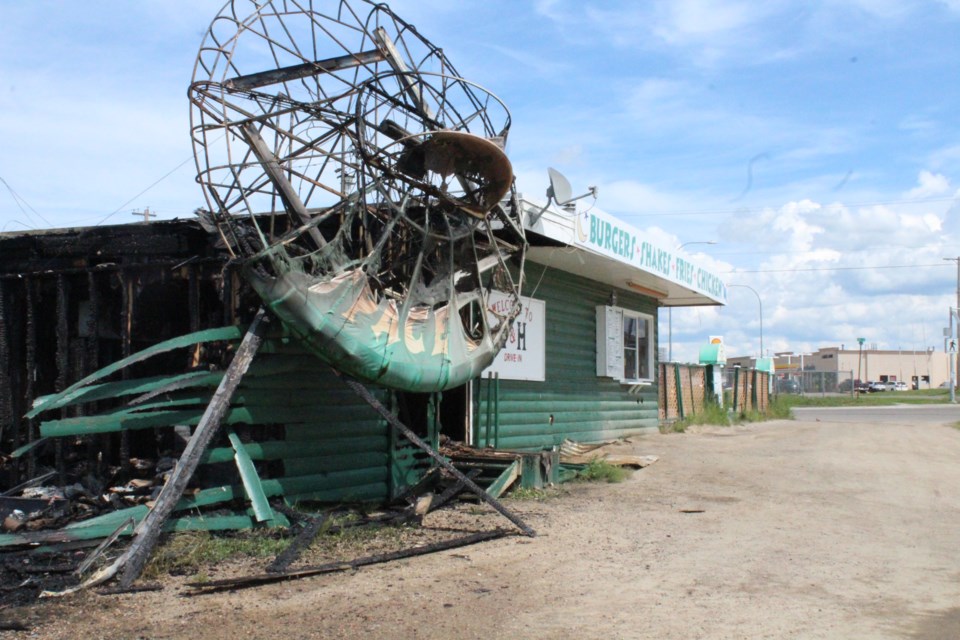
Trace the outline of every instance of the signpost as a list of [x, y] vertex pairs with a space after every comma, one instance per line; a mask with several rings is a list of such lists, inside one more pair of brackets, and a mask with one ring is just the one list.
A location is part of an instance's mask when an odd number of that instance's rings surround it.
[[854, 385], [856, 388], [856, 397], [859, 398], [860, 391], [860, 387], [862, 384], [861, 376], [862, 358], [862, 348], [865, 341], [865, 337], [858, 337], [857, 340], [859, 346], [858, 359], [858, 372], [856, 384]]

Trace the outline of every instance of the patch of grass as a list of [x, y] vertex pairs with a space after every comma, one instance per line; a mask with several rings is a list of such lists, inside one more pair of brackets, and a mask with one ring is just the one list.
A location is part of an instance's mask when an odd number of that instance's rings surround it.
[[806, 407], [868, 406], [886, 406], [894, 404], [941, 404], [949, 401], [949, 389], [927, 389], [912, 391], [895, 391], [868, 393], [861, 393], [858, 397], [847, 394], [837, 394], [823, 395], [813, 392], [804, 395], [790, 394], [779, 394], [778, 399], [789, 406]]
[[542, 501], [556, 496], [556, 492], [552, 492], [545, 489], [530, 488], [518, 487], [508, 493], [506, 497], [513, 500], [526, 501]]
[[145, 578], [157, 578], [166, 574], [197, 574], [203, 567], [217, 564], [231, 558], [242, 556], [258, 558], [274, 557], [289, 545], [290, 540], [275, 530], [256, 529], [254, 530], [225, 533], [213, 533], [205, 531], [190, 531], [173, 534], [155, 551], [144, 571]]
[[689, 424], [686, 420], [675, 420], [673, 421], [660, 423], [659, 428], [660, 432], [664, 434], [675, 433], [684, 433]]
[[688, 416], [681, 420], [676, 420], [670, 423], [665, 423], [660, 426], [661, 433], [684, 433], [688, 427], [695, 425], [702, 425], [706, 424], [721, 425], [725, 426], [730, 424], [727, 411], [716, 404], [711, 402], [706, 405], [701, 412], [694, 415]]
[[811, 393], [805, 395], [781, 394], [778, 398], [791, 407], [880, 407], [895, 404], [944, 404], [950, 401], [950, 389], [924, 389], [919, 391], [882, 391], [875, 393], [861, 393], [860, 397], [848, 395], [842, 395], [822, 396]]
[[581, 481], [598, 482], [618, 483], [623, 481], [632, 475], [632, 469], [627, 468], [614, 465], [599, 459], [595, 459], [586, 464], [583, 469], [579, 472], [576, 479]]
[[765, 412], [761, 412], [753, 410], [742, 412], [738, 415], [738, 422], [757, 422], [782, 419], [788, 420], [793, 418], [791, 409], [791, 405], [783, 400], [784, 396], [772, 396]]
[[714, 403], [708, 403], [700, 413], [669, 423], [660, 424], [660, 433], [683, 433], [692, 425], [709, 425], [728, 426], [748, 422], [756, 422], [779, 419], [792, 419], [791, 409], [792, 405], [788, 402], [783, 401], [784, 396], [776, 396], [771, 398], [766, 413], [753, 410], [734, 413], [729, 407], [732, 398], [728, 397], [728, 406], [723, 408]]

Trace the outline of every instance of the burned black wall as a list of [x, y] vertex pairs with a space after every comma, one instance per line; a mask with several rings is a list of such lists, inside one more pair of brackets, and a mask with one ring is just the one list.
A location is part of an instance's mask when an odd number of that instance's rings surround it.
[[[229, 256], [211, 245], [211, 236], [193, 221], [163, 222], [0, 235], [0, 451], [8, 453], [37, 439], [37, 422], [22, 418], [37, 397], [60, 390], [101, 367], [157, 342], [195, 330], [235, 323], [238, 306], [236, 272], [229, 264]], [[132, 454], [150, 455], [157, 446], [149, 435], [124, 432], [87, 443], [88, 454], [100, 456], [99, 464], [125, 465]], [[62, 474], [65, 455], [76, 455], [77, 446], [64, 453], [61, 442], [46, 449], [39, 447], [6, 466], [2, 484], [9, 485], [34, 475], [38, 455], [52, 456]]]

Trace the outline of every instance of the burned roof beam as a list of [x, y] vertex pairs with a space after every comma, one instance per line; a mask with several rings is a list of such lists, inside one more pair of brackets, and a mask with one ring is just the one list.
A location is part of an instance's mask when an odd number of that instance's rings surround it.
[[285, 572], [259, 574], [213, 581], [186, 583], [194, 591], [184, 593], [188, 596], [209, 594], [221, 591], [252, 587], [294, 579], [309, 577], [330, 573], [357, 569], [361, 567], [384, 563], [454, 549], [508, 536], [511, 532], [501, 529], [470, 534], [456, 538], [418, 546], [393, 552], [373, 555], [347, 561], [337, 561]]
[[345, 55], [318, 61], [309, 62], [266, 71], [236, 77], [228, 80], [224, 83], [224, 87], [230, 90], [249, 90], [271, 85], [292, 81], [363, 65], [379, 62], [385, 60], [384, 54], [379, 49], [353, 54]]

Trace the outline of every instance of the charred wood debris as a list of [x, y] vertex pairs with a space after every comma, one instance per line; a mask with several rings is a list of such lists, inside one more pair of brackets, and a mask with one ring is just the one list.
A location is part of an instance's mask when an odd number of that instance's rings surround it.
[[[272, 526], [293, 542], [257, 576], [192, 585], [195, 594], [345, 570], [475, 543], [517, 533], [513, 528], [473, 532], [400, 550], [316, 566], [295, 566], [298, 558], [317, 536], [341, 532], [343, 528], [418, 523], [428, 511], [440, 509], [465, 492], [501, 513], [526, 536], [535, 532], [476, 483], [478, 469], [465, 475], [440, 454], [417, 424], [409, 428], [389, 395], [333, 374], [315, 358], [301, 356], [289, 339], [269, 327], [259, 335], [263, 354], [238, 392], [236, 383], [226, 394], [226, 408], [214, 421], [209, 446], [193, 452], [194, 463], [229, 462], [234, 464], [209, 464], [171, 489], [172, 480], [192, 440], [240, 353], [242, 328], [254, 324], [258, 299], [242, 284], [236, 266], [197, 221], [168, 222], [0, 235], [0, 527], [0, 609], [25, 604], [45, 593], [60, 593], [104, 583], [119, 572], [120, 584], [100, 588], [101, 594], [156, 588], [135, 583], [161, 531], [189, 529], [228, 530]], [[323, 498], [332, 494], [323, 468], [314, 477], [284, 473], [284, 453], [295, 447], [310, 450], [308, 441], [285, 445], [282, 437], [318, 407], [308, 403], [299, 411], [283, 411], [263, 398], [277, 392], [280, 406], [290, 401], [275, 389], [291, 378], [315, 376], [326, 393], [335, 384], [346, 394], [352, 388], [394, 432], [415, 445], [415, 482], [387, 490], [393, 499], [373, 512], [367, 498], [347, 525], [341, 523], [345, 499], [332, 508]], [[266, 424], [259, 409], [278, 412], [277, 423]], [[146, 535], [137, 535], [153, 513], [157, 514]], [[106, 579], [92, 580], [111, 566], [115, 569]], [[318, 508], [314, 514], [299, 510], [302, 504]], [[166, 513], [157, 513], [157, 505], [165, 501]], [[121, 552], [132, 533], [133, 543]]]

